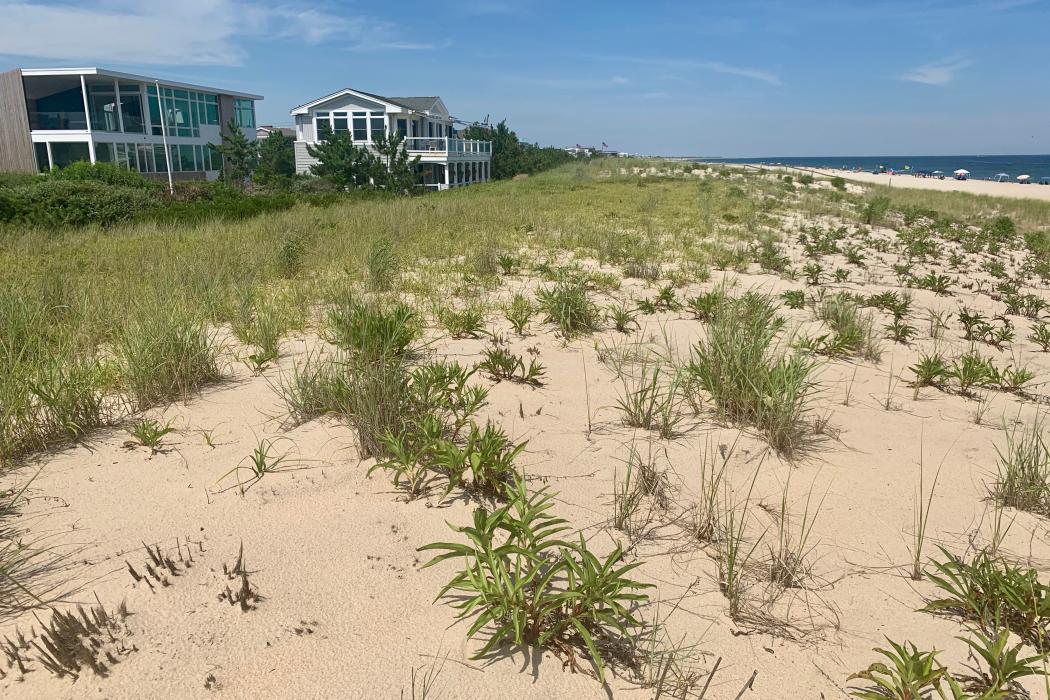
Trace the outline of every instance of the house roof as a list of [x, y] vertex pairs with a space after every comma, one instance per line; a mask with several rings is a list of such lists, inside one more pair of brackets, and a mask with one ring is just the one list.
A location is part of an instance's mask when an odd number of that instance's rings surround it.
[[166, 87], [170, 87], [215, 93], [254, 100], [262, 100], [263, 96], [254, 94], [169, 80], [122, 72], [96, 67], [75, 67], [71, 68], [42, 68], [20, 69], [22, 76], [93, 75], [146, 83], [159, 82]]
[[442, 104], [440, 97], [434, 96], [412, 97], [388, 97], [351, 88], [345, 88], [291, 109], [291, 114], [301, 114], [315, 106], [345, 94], [354, 94], [382, 102], [390, 106], [421, 113], [431, 111], [438, 105]]
[[256, 131], [275, 132], [279, 132], [286, 136], [290, 136], [294, 137], [296, 133], [294, 128], [273, 126], [274, 125], [260, 125], [256, 127]]

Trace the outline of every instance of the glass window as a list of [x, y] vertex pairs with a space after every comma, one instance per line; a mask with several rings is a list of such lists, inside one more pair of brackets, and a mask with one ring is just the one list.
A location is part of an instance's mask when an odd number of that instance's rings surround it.
[[385, 128], [383, 116], [376, 116], [376, 113], [372, 113], [373, 115], [370, 119], [370, 138], [374, 141], [378, 136], [384, 132]]
[[342, 131], [349, 131], [349, 124], [346, 112], [334, 112], [332, 118], [333, 131], [337, 132]]
[[367, 121], [363, 114], [365, 113], [354, 113], [353, 122], [353, 141], [368, 141], [367, 126]]
[[398, 118], [396, 123], [397, 127], [397, 133], [403, 136], [407, 136], [407, 120], [402, 118]]
[[197, 170], [195, 163], [195, 158], [194, 147], [191, 145], [180, 145], [179, 147], [180, 170], [184, 172]]
[[246, 129], [255, 129], [254, 108], [254, 104], [252, 100], [238, 98], [234, 100], [234, 112], [236, 126]]
[[111, 163], [115, 161], [113, 144], [109, 143], [96, 143], [95, 148], [96, 162], [100, 162]]
[[87, 83], [91, 126], [93, 130], [113, 132], [118, 132], [119, 128], [114, 85], [112, 81], [100, 84]]
[[153, 148], [154, 153], [153, 157], [155, 164], [156, 172], [167, 172], [167, 161], [165, 151], [163, 145], [154, 145]]
[[212, 125], [219, 125], [219, 117], [217, 104], [211, 103], [206, 103], [206, 123]]
[[209, 154], [210, 165], [210, 169], [216, 171], [222, 169], [222, 155], [209, 146], [207, 150]]
[[119, 84], [120, 95], [121, 115], [125, 133], [144, 133], [144, 117], [140, 89], [137, 84]]
[[50, 165], [47, 150], [47, 144], [42, 142], [36, 142], [34, 145], [38, 166], [39, 172], [45, 173], [50, 170]]

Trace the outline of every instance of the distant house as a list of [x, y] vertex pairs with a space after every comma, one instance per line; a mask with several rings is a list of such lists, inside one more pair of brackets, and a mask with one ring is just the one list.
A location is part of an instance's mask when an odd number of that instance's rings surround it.
[[91, 67], [87, 68], [17, 69], [0, 73], [0, 171], [44, 172], [76, 161], [111, 162], [151, 177], [166, 177], [169, 163], [176, 179], [216, 179], [222, 167], [220, 155], [208, 148], [208, 143], [219, 143], [230, 120], [250, 138], [255, 139], [255, 103], [262, 96]]
[[350, 132], [356, 145], [369, 146], [378, 134], [402, 134], [409, 155], [421, 157], [418, 167], [424, 185], [432, 189], [446, 189], [490, 180], [491, 142], [458, 138], [452, 118], [440, 97], [387, 97], [347, 88], [294, 108], [291, 113], [295, 121], [295, 160], [297, 173], [308, 173], [317, 162], [308, 152], [307, 146], [317, 144], [326, 130]]
[[296, 135], [296, 131], [294, 128], [286, 127], [280, 127], [269, 125], [260, 125], [255, 130], [257, 139], [266, 139], [272, 132], [277, 132], [294, 139]]

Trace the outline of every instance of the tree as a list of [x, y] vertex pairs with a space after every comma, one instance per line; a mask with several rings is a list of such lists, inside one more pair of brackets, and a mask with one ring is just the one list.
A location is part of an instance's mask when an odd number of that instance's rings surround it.
[[350, 132], [325, 130], [316, 145], [307, 145], [308, 154], [319, 162], [310, 168], [314, 174], [327, 179], [340, 188], [369, 187], [377, 170], [378, 160], [366, 147], [355, 146]]
[[278, 185], [294, 176], [295, 172], [294, 139], [277, 130], [271, 132], [266, 138], [258, 142], [258, 162], [253, 175], [254, 180], [265, 185]]
[[256, 164], [258, 153], [258, 146], [257, 142], [249, 140], [231, 117], [223, 132], [221, 145], [207, 144], [222, 156], [224, 167], [224, 175], [227, 181], [243, 188]]
[[405, 136], [397, 133], [390, 135], [380, 133], [374, 137], [373, 145], [377, 153], [380, 167], [374, 178], [374, 185], [398, 194], [408, 193], [419, 183], [419, 177], [416, 167], [420, 160], [419, 156], [409, 157], [405, 143]]
[[462, 134], [463, 138], [492, 141], [491, 172], [493, 179], [505, 179], [521, 173], [534, 173], [573, 160], [572, 156], [561, 148], [545, 147], [521, 142], [515, 132], [508, 127], [505, 119], [492, 128], [475, 124], [465, 129]]

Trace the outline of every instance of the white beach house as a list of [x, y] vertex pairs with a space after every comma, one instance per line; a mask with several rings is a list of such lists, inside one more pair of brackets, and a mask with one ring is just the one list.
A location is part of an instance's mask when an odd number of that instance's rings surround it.
[[295, 153], [296, 172], [306, 174], [317, 161], [308, 153], [307, 146], [316, 144], [324, 129], [350, 132], [355, 143], [367, 147], [378, 133], [403, 134], [409, 155], [421, 157], [418, 167], [424, 185], [431, 189], [446, 189], [490, 180], [491, 142], [458, 138], [453, 120], [440, 97], [387, 97], [347, 88], [292, 109], [296, 132]]
[[0, 73], [0, 170], [45, 171], [77, 161], [111, 162], [153, 177], [166, 177], [169, 161], [175, 179], [216, 179], [222, 167], [220, 156], [207, 147], [209, 143], [218, 144], [230, 119], [250, 139], [256, 139], [254, 102], [263, 98], [257, 95], [90, 67], [86, 68], [20, 69]]

